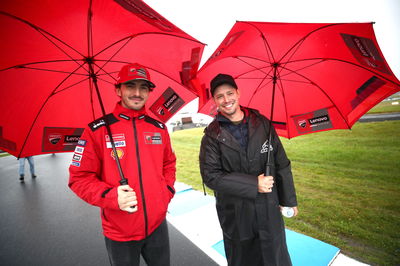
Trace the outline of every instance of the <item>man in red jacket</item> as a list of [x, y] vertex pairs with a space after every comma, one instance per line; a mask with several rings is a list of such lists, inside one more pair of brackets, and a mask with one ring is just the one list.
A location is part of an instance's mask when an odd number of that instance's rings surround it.
[[[169, 239], [166, 218], [168, 205], [175, 192], [173, 187], [175, 182], [176, 158], [172, 150], [169, 136], [166, 126], [146, 114], [145, 105], [150, 93], [155, 86], [151, 81], [148, 71], [142, 66], [138, 64], [128, 64], [121, 69], [116, 86], [116, 93], [122, 100], [117, 103], [113, 112], [90, 123], [82, 135], [75, 150], [69, 170], [70, 172], [69, 187], [81, 198], [90, 204], [101, 207], [102, 226], [107, 249], [111, 265], [139, 265], [141, 254], [148, 265], [170, 265]], [[116, 162], [117, 155], [128, 185], [119, 185], [120, 177]], [[113, 151], [111, 141], [105, 125], [106, 120], [110, 126], [116, 151]]]

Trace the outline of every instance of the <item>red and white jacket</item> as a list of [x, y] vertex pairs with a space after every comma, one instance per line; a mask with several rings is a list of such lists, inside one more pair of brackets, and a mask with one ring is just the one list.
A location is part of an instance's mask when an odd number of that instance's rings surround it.
[[116, 241], [127, 241], [143, 239], [152, 233], [162, 222], [166, 217], [168, 205], [174, 194], [174, 187], [176, 167], [176, 157], [172, 150], [169, 135], [165, 125], [146, 115], [144, 110], [137, 111], [124, 108], [118, 103], [113, 112], [107, 116], [123, 172], [129, 184], [135, 191], [138, 201], [138, 211], [131, 214], [119, 209], [117, 198], [117, 189], [120, 179], [119, 173], [105, 125], [104, 118], [98, 119], [89, 124], [82, 135], [75, 150], [69, 170], [70, 172], [69, 187], [81, 198], [90, 204], [97, 206], [101, 208], [103, 232], [106, 237]]

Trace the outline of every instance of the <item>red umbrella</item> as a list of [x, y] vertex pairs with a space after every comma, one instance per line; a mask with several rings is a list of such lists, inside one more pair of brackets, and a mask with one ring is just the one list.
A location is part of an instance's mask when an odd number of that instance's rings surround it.
[[1, 1], [0, 6], [0, 33], [2, 40], [0, 44], [1, 61], [0, 66], [0, 104], [2, 111], [0, 118], [0, 148], [18, 157], [23, 157], [38, 154], [73, 150], [85, 125], [107, 112], [111, 112], [117, 100], [114, 89], [117, 74], [124, 64], [137, 62], [148, 68], [152, 79], [156, 85], [147, 104], [150, 114], [165, 122], [182, 107], [196, 97], [188, 85], [188, 80], [194, 77], [198, 68], [204, 45], [175, 26], [141, 1], [107, 0], [85, 0], [53, 1], [39, 0], [27, 1]]
[[334, 24], [316, 23], [279, 23], [257, 22], [237, 22], [224, 40], [198, 72], [197, 87], [199, 98], [199, 112], [213, 116], [216, 111], [209, 89], [210, 80], [219, 73], [225, 73], [233, 76], [240, 90], [241, 96], [241, 105], [257, 109], [272, 121], [279, 135], [288, 138], [319, 131], [334, 129], [349, 129], [364, 114], [375, 105], [400, 89], [400, 83], [391, 71], [380, 50], [371, 23], [338, 23]]

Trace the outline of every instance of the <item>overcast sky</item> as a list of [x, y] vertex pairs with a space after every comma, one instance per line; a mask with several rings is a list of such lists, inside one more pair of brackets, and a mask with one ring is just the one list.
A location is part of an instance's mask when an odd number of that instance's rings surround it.
[[200, 0], [143, 0], [151, 7], [171, 22], [186, 32], [207, 45], [203, 54], [202, 64], [210, 56], [230, 30], [236, 20], [245, 21], [288, 22], [322, 22], [326, 23], [337, 22], [375, 22], [374, 28], [379, 45], [390, 67], [399, 80], [400, 78], [400, 0]]

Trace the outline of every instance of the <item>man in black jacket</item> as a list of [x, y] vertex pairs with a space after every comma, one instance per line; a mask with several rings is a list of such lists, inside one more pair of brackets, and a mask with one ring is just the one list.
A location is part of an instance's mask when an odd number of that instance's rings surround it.
[[[295, 216], [298, 212], [296, 196], [290, 164], [283, 147], [274, 129], [270, 127], [270, 121], [256, 110], [239, 106], [240, 93], [234, 80], [231, 76], [224, 74], [219, 74], [211, 82], [211, 93], [219, 112], [214, 120], [206, 129], [201, 143], [200, 156], [200, 170], [204, 183], [215, 192], [217, 213], [223, 232], [224, 244], [228, 265], [276, 265], [283, 266], [292, 264], [287, 248], [283, 220], [280, 210], [283, 206], [293, 207]], [[270, 154], [273, 167], [271, 176], [265, 176], [264, 172], [267, 161], [268, 148], [271, 150]], [[272, 143], [268, 143], [269, 130], [272, 130]]]

